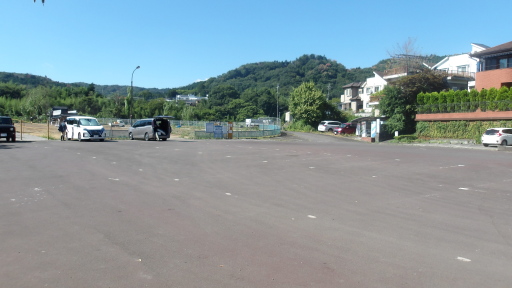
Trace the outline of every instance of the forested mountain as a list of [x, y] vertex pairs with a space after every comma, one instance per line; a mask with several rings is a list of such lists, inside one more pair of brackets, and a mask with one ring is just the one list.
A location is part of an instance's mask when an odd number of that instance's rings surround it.
[[[45, 77], [26, 74], [0, 72], [0, 114], [11, 115], [19, 118], [45, 120], [49, 109], [54, 106], [65, 106], [82, 114], [104, 118], [140, 118], [158, 115], [172, 115], [175, 119], [216, 121], [221, 120], [242, 121], [247, 118], [282, 116], [287, 110], [291, 93], [304, 83], [313, 83], [312, 93], [322, 95], [324, 100], [330, 100], [334, 102], [322, 108], [322, 113], [326, 113], [332, 117], [337, 110], [335, 102], [343, 92], [343, 86], [352, 82], [360, 82], [373, 75], [372, 71], [381, 71], [392, 68], [397, 64], [392, 61], [381, 61], [375, 67], [347, 69], [344, 65], [322, 56], [312, 54], [302, 56], [293, 61], [283, 61], [263, 62], [246, 64], [216, 77], [182, 87], [162, 89], [134, 87], [133, 95], [128, 96], [128, 85], [97, 85], [93, 83], [61, 83]], [[174, 99], [177, 94], [193, 94], [199, 96], [208, 95], [208, 99], [187, 106], [183, 101], [166, 101], [166, 99]]]
[[[134, 95], [144, 91], [149, 92], [149, 99], [164, 97], [168, 98], [177, 94], [195, 94], [199, 96], [204, 96], [210, 92], [213, 87], [220, 85], [231, 85], [240, 93], [249, 88], [263, 88], [276, 89], [279, 84], [280, 94], [287, 95], [294, 87], [298, 87], [303, 82], [314, 82], [330, 98], [341, 95], [343, 85], [356, 81], [363, 81], [368, 77], [373, 76], [371, 68], [362, 68], [348, 69], [343, 65], [324, 56], [312, 55], [304, 55], [293, 61], [283, 61], [263, 62], [247, 64], [216, 77], [212, 77], [206, 81], [198, 82], [182, 87], [175, 87], [171, 89], [162, 89], [134, 87]], [[99, 85], [92, 83], [63, 83], [52, 80], [46, 77], [25, 74], [0, 72], [0, 83], [6, 83], [11, 82], [15, 84], [25, 85], [29, 88], [40, 86], [75, 87], [87, 87], [91, 84], [95, 84], [96, 92], [106, 96], [113, 95], [127, 95], [128, 85]]]
[[[177, 94], [194, 94], [200, 96], [204, 96], [210, 92], [213, 87], [221, 85], [231, 85], [240, 93], [250, 88], [260, 89], [262, 88], [277, 89], [277, 84], [281, 95], [286, 95], [294, 88], [305, 82], [314, 82], [329, 98], [338, 97], [342, 92], [342, 86], [352, 82], [359, 82], [373, 76], [372, 71], [382, 71], [396, 67], [392, 59], [384, 59], [372, 67], [347, 69], [344, 65], [322, 56], [312, 54], [302, 56], [293, 61], [282, 61], [262, 62], [246, 64], [220, 75], [201, 82], [192, 83], [186, 86], [163, 89], [134, 87], [134, 96], [144, 91], [144, 99], [167, 98], [172, 98]], [[99, 85], [92, 83], [65, 83], [54, 81], [46, 77], [27, 74], [0, 72], [0, 83], [12, 83], [26, 86], [31, 89], [40, 86], [73, 87], [87, 87], [91, 84], [95, 85], [97, 92], [105, 96], [115, 95], [126, 96], [129, 85]], [[440, 61], [443, 57], [435, 55], [426, 56], [426, 61], [434, 63]]]
[[312, 55], [304, 55], [293, 61], [285, 61], [281, 62], [277, 61], [246, 64], [219, 76], [211, 78], [206, 81], [191, 84], [179, 89], [193, 91], [199, 95], [205, 95], [209, 93], [213, 87], [226, 84], [234, 87], [237, 91], [242, 92], [250, 88], [262, 89], [261, 88], [277, 89], [279, 84], [280, 94], [287, 95], [293, 88], [297, 87], [304, 82], [314, 82], [318, 88], [322, 90], [326, 95], [329, 94], [329, 98], [338, 97], [342, 92], [342, 86], [352, 82], [363, 81], [368, 77], [374, 76], [371, 68], [362, 68], [348, 69], [343, 65], [333, 60], [328, 59], [324, 56]]

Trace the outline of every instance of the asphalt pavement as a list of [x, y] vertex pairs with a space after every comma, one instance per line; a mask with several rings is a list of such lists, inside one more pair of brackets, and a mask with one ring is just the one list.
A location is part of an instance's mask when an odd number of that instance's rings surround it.
[[512, 167], [511, 154], [497, 149], [455, 149], [448, 147], [359, 142], [353, 139], [317, 134], [289, 133], [285, 137], [266, 140], [191, 140], [174, 138], [169, 141], [107, 141], [103, 142], [41, 141], [0, 142], [1, 161], [0, 166], [0, 251], [2, 258], [0, 269], [0, 287], [336, 287], [512, 287], [512, 195], [510, 187]]

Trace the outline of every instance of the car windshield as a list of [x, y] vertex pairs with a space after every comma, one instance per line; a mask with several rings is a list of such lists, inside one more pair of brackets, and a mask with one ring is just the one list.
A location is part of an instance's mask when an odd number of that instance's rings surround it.
[[498, 131], [499, 130], [492, 129], [488, 129], [487, 131], [486, 129], [485, 135], [495, 135]]
[[79, 120], [80, 126], [100, 126], [100, 125], [96, 119], [92, 118], [84, 118]]
[[0, 118], [0, 124], [11, 124], [11, 122], [9, 118]]

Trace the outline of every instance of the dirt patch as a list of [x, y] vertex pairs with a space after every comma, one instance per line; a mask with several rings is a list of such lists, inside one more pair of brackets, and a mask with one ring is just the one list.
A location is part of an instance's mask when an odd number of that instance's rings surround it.
[[[54, 125], [49, 125], [46, 123], [37, 123], [23, 122], [23, 126], [21, 123], [15, 123], [16, 131], [19, 133], [32, 135], [45, 138], [48, 138], [48, 133], [50, 139], [60, 139], [61, 134], [58, 130], [58, 127]], [[112, 127], [112, 130], [126, 130], [126, 128], [116, 127]], [[105, 130], [111, 130], [111, 126], [105, 125], [104, 124]]]

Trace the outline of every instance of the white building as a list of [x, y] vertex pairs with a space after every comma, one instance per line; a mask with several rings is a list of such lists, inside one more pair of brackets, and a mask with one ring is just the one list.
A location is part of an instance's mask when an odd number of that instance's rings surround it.
[[443, 59], [432, 67], [432, 70], [441, 71], [447, 73], [446, 80], [450, 89], [455, 90], [472, 90], [475, 86], [475, 76], [477, 69], [478, 59], [471, 57], [471, 53], [480, 52], [490, 47], [482, 44], [471, 43], [472, 49], [470, 53], [459, 54], [448, 56]]

